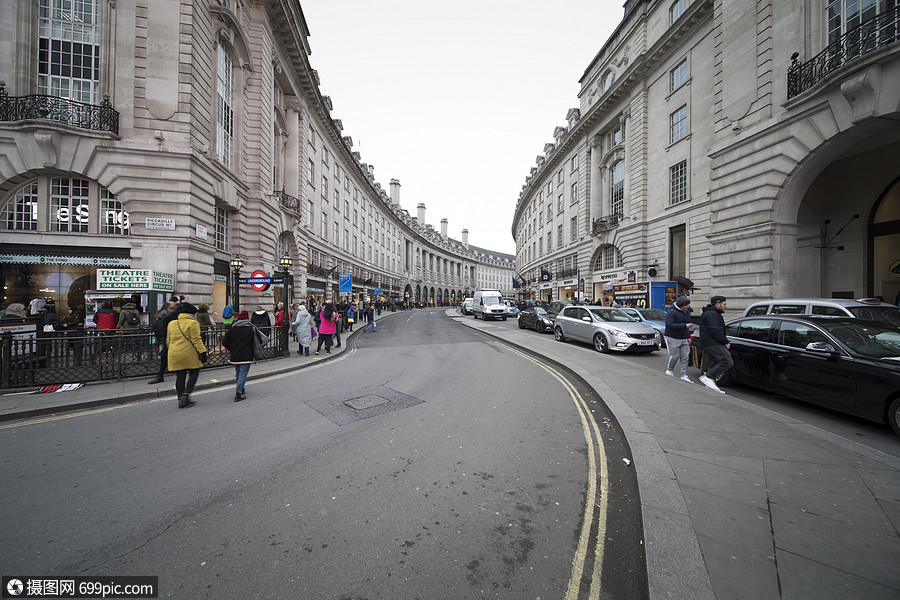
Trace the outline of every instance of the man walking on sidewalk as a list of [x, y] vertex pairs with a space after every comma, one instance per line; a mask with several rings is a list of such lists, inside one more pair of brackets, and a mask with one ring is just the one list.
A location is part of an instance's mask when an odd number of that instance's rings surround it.
[[370, 324], [374, 333], [376, 331], [375, 316], [375, 312], [373, 307], [370, 303], [364, 307], [366, 319], [366, 325], [362, 329], [363, 333], [369, 328]]
[[710, 300], [710, 304], [704, 307], [699, 321], [700, 329], [700, 338], [699, 345], [702, 350], [709, 358], [709, 365], [708, 372], [700, 376], [700, 381], [707, 387], [720, 393], [725, 393], [717, 386], [716, 381], [728, 370], [733, 366], [733, 360], [729, 351], [730, 345], [725, 334], [725, 324], [722, 315], [727, 305], [727, 299], [723, 296], [715, 295]]
[[681, 379], [687, 382], [691, 382], [688, 372], [690, 353], [690, 329], [695, 326], [690, 321], [690, 298], [679, 295], [672, 308], [666, 313], [665, 324], [665, 340], [670, 358], [667, 365], [666, 375], [674, 376], [674, 369], [680, 360], [681, 366]]

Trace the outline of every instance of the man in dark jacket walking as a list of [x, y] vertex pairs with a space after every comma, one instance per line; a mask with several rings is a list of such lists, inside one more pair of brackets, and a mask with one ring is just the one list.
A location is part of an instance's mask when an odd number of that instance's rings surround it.
[[702, 374], [699, 379], [707, 387], [717, 392], [724, 393], [715, 382], [728, 370], [733, 366], [733, 360], [729, 351], [730, 345], [725, 334], [725, 324], [722, 315], [727, 305], [727, 299], [723, 296], [712, 296], [709, 305], [705, 306], [699, 321], [700, 329], [700, 336], [699, 345], [711, 363], [706, 374]]
[[226, 333], [223, 339], [223, 346], [230, 351], [230, 361], [235, 368], [236, 380], [234, 402], [238, 402], [247, 398], [244, 388], [254, 356], [254, 337], [258, 330], [251, 322], [247, 311], [241, 311], [236, 320]]
[[167, 334], [167, 328], [170, 321], [176, 319], [181, 309], [181, 302], [184, 297], [172, 296], [168, 302], [155, 314], [155, 320], [151, 326], [156, 340], [160, 358], [159, 370], [157, 376], [148, 382], [148, 384], [157, 384], [164, 382], [164, 375], [168, 367], [168, 353], [166, 344]]
[[674, 377], [674, 369], [679, 360], [681, 364], [681, 379], [687, 382], [691, 382], [688, 372], [690, 353], [690, 329], [695, 326], [690, 321], [690, 298], [679, 295], [672, 308], [666, 313], [665, 324], [665, 339], [669, 356], [666, 374]]

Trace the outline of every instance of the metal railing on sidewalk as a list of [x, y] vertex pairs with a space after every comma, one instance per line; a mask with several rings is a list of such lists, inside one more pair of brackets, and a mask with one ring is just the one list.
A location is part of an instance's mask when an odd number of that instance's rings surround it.
[[[159, 368], [159, 349], [155, 335], [149, 330], [124, 331], [120, 330], [106, 332], [89, 329], [79, 329], [62, 332], [37, 332], [32, 339], [16, 339], [9, 332], [0, 336], [0, 389], [118, 379], [155, 375]], [[216, 325], [200, 332], [208, 352], [204, 369], [229, 365], [229, 351], [221, 345], [229, 326]], [[289, 329], [284, 327], [269, 329], [269, 340], [264, 348], [264, 361], [289, 356]]]

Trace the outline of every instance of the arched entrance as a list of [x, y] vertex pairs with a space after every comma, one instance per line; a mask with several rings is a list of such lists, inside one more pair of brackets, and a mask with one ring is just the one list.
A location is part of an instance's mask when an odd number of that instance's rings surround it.
[[871, 216], [869, 227], [868, 253], [872, 258], [869, 263], [867, 296], [881, 296], [888, 302], [896, 304], [900, 301], [900, 176], [892, 183], [879, 201]]

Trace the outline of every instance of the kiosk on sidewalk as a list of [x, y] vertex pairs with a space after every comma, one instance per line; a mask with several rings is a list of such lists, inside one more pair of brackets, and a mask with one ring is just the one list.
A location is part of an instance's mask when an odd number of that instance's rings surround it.
[[128, 302], [132, 295], [139, 295], [142, 309], [141, 318], [141, 327], [149, 327], [151, 317], [163, 306], [174, 290], [174, 278], [172, 274], [149, 270], [127, 269], [97, 269], [97, 289], [85, 291], [85, 327], [94, 327], [93, 316], [101, 307], [104, 301], [111, 301], [114, 310], [118, 313], [124, 304]]

